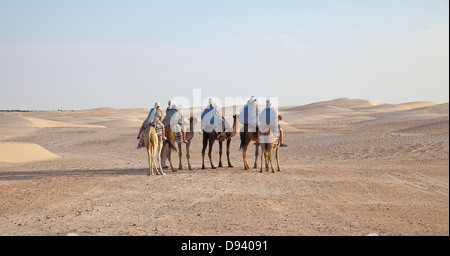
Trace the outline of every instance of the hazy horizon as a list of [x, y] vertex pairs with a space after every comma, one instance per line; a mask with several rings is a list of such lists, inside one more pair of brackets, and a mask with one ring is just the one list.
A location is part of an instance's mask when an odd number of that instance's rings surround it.
[[424, 1], [413, 0], [373, 1], [229, 1], [225, 2], [200, 0], [171, 2], [145, 1], [56, 1], [4, 1], [0, 0], [0, 110], [78, 110], [102, 107], [123, 108], [151, 108], [156, 100], [164, 107], [170, 98], [181, 96], [192, 99], [193, 89], [202, 89], [202, 99], [213, 96], [220, 98], [241, 96], [278, 97], [279, 106], [302, 105], [341, 98], [368, 99], [378, 104], [389, 103], [395, 104], [419, 101], [449, 102], [449, 2], [440, 0]]

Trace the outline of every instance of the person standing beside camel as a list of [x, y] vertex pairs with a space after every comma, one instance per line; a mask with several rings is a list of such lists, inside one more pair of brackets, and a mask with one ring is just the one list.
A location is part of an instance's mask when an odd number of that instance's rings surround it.
[[282, 120], [282, 116], [280, 115], [278, 115], [278, 122], [279, 138], [279, 143], [280, 147], [287, 147], [288, 145], [284, 143], [284, 132], [279, 122], [280, 121]]
[[259, 133], [261, 149], [261, 163], [260, 172], [263, 172], [263, 164], [265, 159], [266, 165], [266, 170], [272, 169], [272, 172], [276, 172], [273, 166], [272, 157], [272, 153], [274, 149], [275, 151], [278, 171], [282, 171], [279, 164], [279, 158], [280, 134], [281, 134], [279, 122], [281, 118], [276, 109], [272, 107], [270, 100], [266, 100], [266, 107], [259, 115]]
[[280, 147], [287, 147], [287, 146], [284, 142], [284, 133], [279, 122], [280, 121], [282, 120], [282, 116], [278, 114], [278, 112], [272, 107], [272, 103], [268, 99], [266, 102], [266, 109], [262, 110], [259, 116], [259, 137], [263, 136], [265, 135], [260, 135], [267, 133], [269, 129], [270, 130], [278, 135], [277, 136], [276, 140], [277, 139]]

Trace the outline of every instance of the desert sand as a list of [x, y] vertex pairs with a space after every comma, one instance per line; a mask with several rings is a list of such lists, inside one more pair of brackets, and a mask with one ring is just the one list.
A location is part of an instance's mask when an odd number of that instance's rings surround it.
[[[148, 109], [119, 109], [105, 108], [71, 111], [0, 112], [0, 236], [31, 235], [61, 235], [74, 234], [82, 236], [107, 235], [224, 235], [361, 236], [376, 234], [381, 236], [414, 235], [426, 236], [449, 235], [449, 105], [426, 101], [400, 104], [378, 104], [369, 100], [345, 98], [299, 106], [286, 106], [279, 109], [288, 147], [279, 149], [282, 171], [275, 173], [244, 170], [239, 144], [239, 136], [232, 138], [231, 161], [234, 167], [201, 170], [201, 135], [196, 133], [191, 146], [191, 162], [195, 170], [187, 170], [186, 160], [183, 155], [184, 170], [174, 172], [167, 170], [165, 176], [146, 176], [148, 165], [145, 149], [137, 150], [136, 136], [142, 122], [148, 114]], [[249, 165], [254, 165], [254, 146], [249, 149]], [[218, 142], [213, 151], [213, 161], [218, 162]], [[173, 154], [173, 164], [178, 167], [178, 154]]]

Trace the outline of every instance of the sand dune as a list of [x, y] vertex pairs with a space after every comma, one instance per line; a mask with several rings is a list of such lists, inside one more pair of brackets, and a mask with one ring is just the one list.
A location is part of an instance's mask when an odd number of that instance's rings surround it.
[[310, 104], [303, 106], [290, 106], [280, 108], [280, 113], [284, 118], [285, 124], [296, 129], [286, 129], [290, 132], [301, 132], [306, 130], [309, 132], [323, 132], [326, 130], [336, 132], [340, 131], [345, 132], [366, 132], [370, 131], [399, 132], [418, 133], [422, 132], [439, 133], [446, 132], [445, 128], [446, 122], [445, 117], [448, 117], [448, 103], [442, 104], [427, 101], [396, 104], [376, 104], [368, 100], [355, 100], [343, 98], [345, 99], [340, 99]]
[[101, 125], [81, 124], [75, 124], [66, 122], [49, 120], [40, 118], [33, 118], [31, 117], [27, 119], [33, 123], [35, 127], [42, 128], [106, 128], [105, 126]]
[[433, 121], [429, 121], [424, 124], [412, 126], [412, 127], [396, 130], [396, 132], [400, 133], [404, 133], [425, 134], [443, 134], [448, 133], [449, 129], [449, 120], [447, 117], [446, 120], [438, 121], [440, 120]]
[[[210, 169], [209, 160], [205, 159], [207, 169], [202, 170], [202, 136], [196, 132], [190, 146], [191, 164], [195, 170], [186, 170], [186, 147], [182, 145], [182, 169], [175, 172], [166, 169], [166, 176], [147, 177], [147, 155], [145, 150], [136, 150], [136, 135], [149, 110], [144, 108], [128, 109], [101, 108], [76, 111], [43, 111], [0, 114], [0, 235], [64, 235], [72, 233], [89, 236], [98, 235], [355, 235], [378, 234], [382, 236], [397, 235], [449, 235], [449, 105], [426, 101], [397, 104], [377, 104], [369, 100], [343, 98], [299, 106], [279, 107], [279, 113], [284, 117], [280, 123], [284, 130], [287, 148], [279, 148], [282, 171], [275, 174], [244, 169], [239, 134], [231, 140], [230, 157], [233, 167]], [[217, 167], [219, 150], [217, 141], [213, 146], [212, 161]], [[252, 143], [248, 152], [249, 164], [253, 167], [255, 148]], [[178, 153], [174, 153], [171, 160], [176, 170], [179, 164]], [[194, 108], [193, 112], [198, 118], [202, 108]], [[182, 109], [183, 115], [189, 115], [190, 109]], [[227, 167], [225, 151], [221, 159]], [[232, 113], [232, 108], [227, 108], [227, 113]]]
[[0, 128], [13, 127], [18, 128], [16, 127], [28, 128], [37, 126], [26, 117], [18, 114], [4, 113], [0, 113]]
[[409, 110], [412, 109], [409, 107], [404, 105], [388, 104], [382, 104], [378, 105], [369, 107], [359, 108], [355, 109], [358, 111], [369, 112], [393, 112]]
[[416, 111], [423, 110], [424, 110], [431, 113], [442, 115], [449, 115], [449, 103], [445, 103], [443, 104], [439, 104], [437, 105], [424, 107], [415, 109]]
[[285, 122], [284, 121], [280, 121], [279, 123], [282, 127], [284, 132], [289, 133], [295, 133], [302, 132], [302, 130], [294, 126], [292, 126]]
[[49, 160], [58, 158], [60, 157], [56, 155], [37, 144], [31, 143], [0, 143], [0, 162], [15, 163], [22, 163], [40, 161]]
[[417, 102], [410, 102], [399, 104], [400, 105], [408, 107], [411, 109], [426, 107], [431, 106], [437, 105], [438, 103], [430, 101], [419, 101]]
[[339, 98], [341, 99], [337, 99], [328, 101], [319, 102], [297, 107], [295, 110], [301, 110], [311, 108], [315, 108], [323, 106], [330, 106], [348, 109], [352, 109], [359, 108], [376, 106], [377, 104], [369, 100], [363, 99], [357, 99]]
[[22, 135], [31, 131], [37, 126], [27, 118], [21, 115], [13, 113], [0, 113], [0, 138], [14, 137], [15, 136]]
[[304, 108], [296, 108], [296, 110], [291, 109], [289, 112], [294, 112], [294, 111], [299, 114], [313, 116], [327, 116], [344, 115], [348, 113], [353, 112], [353, 110], [330, 105], [323, 105], [325, 106], [320, 106]]
[[135, 117], [120, 117], [122, 118], [117, 118], [110, 120], [97, 122], [93, 124], [98, 125], [104, 127], [139, 127], [141, 126], [143, 121], [142, 120]]

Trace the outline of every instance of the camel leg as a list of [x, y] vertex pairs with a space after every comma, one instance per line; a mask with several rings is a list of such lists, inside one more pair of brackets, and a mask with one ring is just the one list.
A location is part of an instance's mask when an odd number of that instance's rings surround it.
[[152, 163], [156, 172], [154, 173], [157, 175], [161, 175], [161, 174], [158, 169], [157, 166], [157, 158], [158, 158], [157, 156], [158, 150], [156, 145], [154, 145], [152, 150], [153, 158]]
[[177, 169], [181, 170], [183, 169], [182, 164], [182, 146], [181, 144], [183, 143], [178, 143], [178, 149], [179, 153], [178, 151], [179, 157], [179, 168]]
[[219, 141], [219, 163], [218, 167], [223, 167], [222, 162], [222, 147], [223, 145], [222, 141]]
[[203, 136], [203, 141], [202, 156], [202, 169], [205, 169], [205, 165], [204, 161], [206, 148], [208, 144], [208, 140], [207, 135], [204, 131]]
[[205, 154], [206, 153], [202, 152], [202, 169], [205, 169], [204, 158], [205, 158]]
[[233, 167], [230, 161], [230, 147], [231, 139], [228, 139], [227, 142], [227, 153], [226, 151], [228, 163], [228, 167]]
[[161, 156], [163, 143], [161, 141], [159, 144], [158, 150], [159, 148], [158, 155], [158, 165], [161, 175], [165, 175], [165, 174], [162, 168], [161, 163], [161, 159], [162, 161]]
[[257, 160], [259, 152], [259, 146], [255, 146], [255, 157], [254, 168], [257, 169]]
[[210, 161], [211, 167], [211, 169], [215, 169], [217, 168], [213, 165], [212, 158], [212, 150], [214, 142], [214, 140], [210, 137], [209, 141], [209, 145], [208, 156]]
[[190, 140], [189, 143], [186, 144], [186, 155], [188, 164], [188, 168], [189, 170], [193, 170], [192, 166], [191, 168], [190, 159]]
[[167, 158], [169, 147], [170, 146], [166, 143], [163, 143], [162, 152], [161, 154], [162, 166], [163, 169], [167, 169], [168, 168], [167, 163]]
[[153, 175], [152, 168], [153, 168], [152, 163], [152, 155], [150, 151], [150, 147], [148, 147], [147, 150], [148, 157], [149, 169], [147, 176], [148, 174], [148, 176]]
[[273, 173], [275, 173], [275, 170], [273, 165], [272, 156], [272, 146], [274, 145], [270, 144], [271, 149], [268, 151], [269, 159], [270, 166]]
[[167, 145], [168, 149], [167, 159], [168, 159], [170, 167], [172, 171], [172, 172], [176, 172], [176, 171], [173, 166], [172, 164], [171, 157], [172, 150], [169, 145]]
[[262, 150], [261, 155], [261, 162], [260, 169], [260, 173], [263, 173], [263, 165], [265, 164], [263, 164], [265, 153], [264, 147], [261, 147], [261, 152]]
[[244, 168], [245, 170], [249, 170], [251, 168], [248, 166], [247, 157], [247, 152], [248, 144], [247, 144], [241, 149], [243, 150], [243, 154]]
[[265, 170], [268, 171], [269, 171], [269, 161], [270, 157], [269, 152], [267, 149], [267, 148], [266, 146], [264, 154], [261, 155], [264, 155], [265, 159]]
[[281, 168], [279, 164], [279, 148], [277, 148], [275, 152], [276, 156], [277, 164], [277, 171], [280, 172], [281, 172]]

